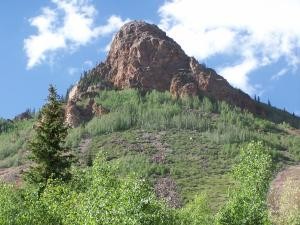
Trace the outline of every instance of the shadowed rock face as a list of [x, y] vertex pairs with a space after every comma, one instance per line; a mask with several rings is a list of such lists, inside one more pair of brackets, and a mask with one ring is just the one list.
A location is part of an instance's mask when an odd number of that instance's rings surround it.
[[89, 72], [94, 76], [99, 77], [106, 82], [119, 89], [130, 88], [139, 88], [145, 90], [150, 90], [155, 89], [161, 91], [170, 91], [175, 97], [194, 96], [200, 93], [218, 100], [222, 100], [257, 114], [263, 114], [263, 112], [248, 95], [239, 90], [234, 88], [221, 76], [216, 73], [213, 69], [207, 68], [192, 57], [187, 56], [180, 46], [163, 31], [156, 26], [142, 21], [133, 21], [124, 25], [116, 35], [112, 43], [109, 53], [105, 62], [100, 64]]

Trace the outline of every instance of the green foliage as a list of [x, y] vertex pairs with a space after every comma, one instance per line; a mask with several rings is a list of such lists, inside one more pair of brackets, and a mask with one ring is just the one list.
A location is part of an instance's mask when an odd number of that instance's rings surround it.
[[6, 120], [2, 118], [0, 118], [0, 134], [6, 132], [7, 132], [13, 128], [13, 122], [8, 120]]
[[17, 214], [18, 207], [19, 207], [17, 203], [21, 201], [20, 200], [15, 194], [12, 186], [6, 184], [0, 183], [0, 201], [1, 205], [0, 210], [0, 224], [7, 225], [11, 225], [15, 224], [14, 221]]
[[[95, 136], [106, 133], [127, 130], [131, 128], [156, 129], [158, 130], [174, 128], [183, 129], [187, 129], [203, 131], [210, 129], [211, 124], [208, 118], [208, 114], [205, 114], [205, 110], [211, 111], [212, 103], [205, 97], [203, 101], [198, 98], [184, 99], [180, 101], [173, 99], [169, 92], [162, 93], [156, 91], [148, 92], [145, 96], [141, 96], [137, 90], [128, 89], [130, 90], [116, 91], [101, 91], [96, 99], [96, 102], [111, 110], [109, 114], [101, 116], [100, 118], [95, 118], [87, 124], [83, 130], [81, 129], [81, 134], [87, 134], [91, 136]], [[74, 133], [80, 134], [77, 131], [71, 131], [70, 139], [67, 142], [74, 145], [82, 138]]]
[[59, 179], [68, 180], [70, 175], [69, 170], [71, 163], [71, 156], [69, 153], [69, 149], [64, 146], [68, 128], [64, 122], [64, 112], [62, 108], [62, 103], [58, 100], [58, 96], [54, 87], [50, 85], [49, 90], [48, 102], [42, 109], [39, 115], [39, 118], [34, 128], [35, 130], [35, 135], [32, 141], [29, 142], [33, 160], [36, 165], [31, 168], [26, 177], [28, 181], [37, 184], [46, 184], [48, 179]]
[[38, 197], [37, 190], [29, 188], [25, 190], [14, 190], [5, 185], [0, 186], [0, 202], [1, 206], [0, 213], [0, 220], [4, 225], [9, 224], [17, 225], [32, 224], [43, 224], [80, 225], [84, 224], [91, 225], [97, 224], [108, 225], [123, 225], [121, 224], [131, 225], [137, 224], [154, 225], [175, 224], [176, 220], [176, 216], [173, 210], [167, 208], [162, 202], [158, 201], [148, 185], [144, 180], [139, 180], [133, 177], [119, 178], [116, 173], [116, 168], [111, 164], [105, 161], [102, 157], [98, 157], [95, 161], [93, 168], [82, 172], [77, 172], [71, 182], [67, 184], [63, 183], [58, 180], [48, 180], [48, 184], [42, 194]]
[[300, 129], [300, 118], [297, 116], [293, 114], [288, 113], [285, 109], [282, 110], [268, 105], [263, 103], [260, 103], [261, 106], [266, 110], [267, 114], [267, 118], [272, 121], [276, 123], [284, 123], [282, 122], [289, 123], [291, 127], [292, 126], [298, 129]]
[[238, 183], [236, 188], [231, 191], [229, 200], [219, 213], [217, 224], [228, 225], [258, 225], [269, 224], [267, 213], [266, 196], [272, 171], [272, 162], [271, 157], [266, 150], [265, 146], [260, 142], [252, 142], [242, 149], [240, 157], [240, 162], [233, 168], [233, 176]]
[[[298, 160], [300, 156], [299, 143], [300, 138], [296, 135], [291, 135], [280, 125], [256, 117], [252, 114], [235, 107], [231, 106], [224, 102], [214, 102], [207, 98], [198, 97], [178, 99], [173, 99], [169, 92], [163, 92], [151, 91], [142, 96], [137, 90], [130, 89], [118, 91], [102, 91], [95, 97], [95, 101], [111, 110], [109, 114], [93, 119], [89, 122], [71, 130], [66, 143], [76, 151], [82, 139], [87, 137], [92, 139], [92, 143], [86, 151], [86, 158], [90, 163], [99, 151], [107, 151], [112, 160], [117, 160], [121, 163], [120, 175], [136, 171], [153, 182], [157, 176], [170, 174], [177, 183], [184, 202], [191, 200], [196, 193], [207, 191], [212, 203], [212, 207], [215, 212], [227, 199], [226, 190], [232, 183], [229, 173], [241, 146], [252, 140], [260, 140], [272, 149], [270, 153], [276, 164], [277, 169], [294, 160]], [[165, 133], [158, 142], [167, 146], [166, 161], [162, 167], [150, 162], [157, 149], [154, 139], [146, 140], [142, 133], [152, 133], [152, 136], [160, 136], [160, 132]], [[88, 98], [80, 103], [87, 102]]]
[[231, 106], [224, 102], [214, 102], [207, 98], [198, 98], [198, 97], [178, 99], [174, 99], [169, 92], [162, 93], [155, 91], [151, 91], [142, 96], [137, 90], [130, 89], [119, 91], [101, 91], [95, 99], [97, 103], [102, 105], [106, 108], [110, 109], [110, 113], [94, 119], [86, 124], [85, 128], [80, 127], [80, 132], [77, 130], [72, 131], [68, 141], [71, 145], [76, 146], [83, 135], [95, 136], [108, 133], [127, 130], [133, 128], [138, 129], [165, 130], [174, 128], [176, 129], [195, 130], [204, 132], [208, 132], [212, 140], [218, 144], [223, 144], [244, 143], [254, 139], [255, 140], [265, 139], [266, 134], [282, 133], [282, 128], [269, 121], [254, 117], [252, 114], [235, 107]]
[[4, 133], [0, 134], [0, 168], [7, 167], [17, 166], [23, 163], [24, 161], [24, 154], [26, 147], [27, 140], [30, 138], [32, 132], [32, 128], [33, 120], [25, 120], [23, 121], [18, 121], [14, 122], [13, 127], [13, 128]]
[[208, 198], [206, 195], [202, 194], [197, 196], [196, 196], [194, 200], [179, 211], [179, 215], [181, 219], [181, 224], [184, 225], [210, 225], [214, 224], [214, 218], [211, 210], [208, 203]]
[[[164, 93], [153, 91], [142, 95], [136, 90], [100, 91], [94, 100], [110, 110], [111, 112], [69, 131], [65, 145], [73, 148], [82, 158], [87, 160], [87, 165], [91, 165], [98, 152], [107, 152], [108, 163], [104, 160], [96, 159], [93, 170], [77, 171], [67, 184], [58, 180], [49, 179], [46, 189], [41, 195], [37, 189], [13, 190], [9, 187], [1, 189], [3, 193], [0, 198], [10, 204], [4, 204], [0, 217], [11, 215], [11, 224], [97, 224], [100, 220], [104, 225], [114, 218], [114, 223], [127, 224], [145, 224], [139, 221], [146, 221], [150, 224], [214, 224], [213, 214], [229, 199], [218, 215], [218, 224], [261, 224], [267, 222], [265, 198], [268, 174], [264, 173], [264, 169], [269, 171], [267, 164], [269, 157], [264, 157], [264, 151], [250, 150], [246, 147], [240, 158], [244, 165], [239, 164], [234, 171], [236, 186], [227, 197], [227, 188], [233, 184], [229, 171], [236, 160], [240, 147], [251, 140], [260, 140], [273, 149], [268, 152], [275, 162], [277, 168], [300, 159], [300, 138], [287, 123], [280, 125], [255, 117], [251, 114], [222, 102], [214, 102], [207, 98], [193, 98], [173, 99], [168, 91]], [[31, 135], [33, 120], [16, 122], [13, 128], [0, 134], [0, 165], [18, 165], [22, 163], [20, 159], [26, 148], [24, 143]], [[158, 177], [170, 176], [176, 183], [184, 204], [190, 201], [184, 209], [175, 210], [169, 209], [156, 199], [147, 182], [126, 176], [136, 171], [139, 177], [143, 177], [153, 184]], [[152, 158], [162, 147], [167, 158], [163, 164], [152, 162]], [[87, 138], [92, 140], [86, 150], [82, 151], [81, 140]], [[201, 195], [192, 202], [193, 196], [203, 192], [207, 193], [207, 197]], [[250, 149], [265, 148], [260, 144], [254, 144]], [[89, 101], [84, 98], [79, 104], [84, 105]], [[157, 222], [159, 218], [163, 218], [164, 222]], [[112, 164], [119, 164], [116, 169]], [[60, 146], [65, 147], [63, 141]], [[145, 202], [151, 204], [145, 206]]]

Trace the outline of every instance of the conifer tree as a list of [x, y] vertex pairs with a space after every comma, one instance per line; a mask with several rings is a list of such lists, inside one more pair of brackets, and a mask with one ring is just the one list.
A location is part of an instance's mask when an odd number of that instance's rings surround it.
[[64, 111], [62, 107], [62, 102], [60, 101], [55, 88], [50, 84], [48, 100], [41, 110], [36, 124], [34, 128], [35, 132], [35, 135], [29, 145], [31, 152], [31, 159], [35, 162], [28, 172], [26, 178], [31, 183], [40, 184], [43, 188], [49, 179], [60, 179], [64, 181], [70, 179], [70, 168], [73, 156], [70, 153], [69, 149], [65, 147], [65, 139], [67, 135], [68, 127], [64, 121]]

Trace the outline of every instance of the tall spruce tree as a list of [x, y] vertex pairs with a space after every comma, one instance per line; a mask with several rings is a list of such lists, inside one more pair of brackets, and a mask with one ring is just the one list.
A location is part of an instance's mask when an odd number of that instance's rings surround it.
[[40, 112], [37, 123], [34, 128], [35, 132], [35, 135], [29, 145], [31, 152], [31, 159], [35, 162], [28, 172], [26, 178], [31, 183], [40, 184], [43, 188], [49, 179], [60, 179], [65, 181], [71, 178], [70, 169], [73, 157], [70, 153], [69, 149], [65, 147], [65, 139], [67, 135], [68, 126], [64, 123], [64, 111], [60, 100], [56, 90], [51, 84], [49, 90], [48, 102], [43, 107]]

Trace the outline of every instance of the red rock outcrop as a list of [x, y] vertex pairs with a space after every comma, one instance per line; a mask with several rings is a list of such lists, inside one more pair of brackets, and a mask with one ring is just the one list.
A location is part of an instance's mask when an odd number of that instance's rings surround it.
[[77, 127], [81, 122], [88, 121], [94, 117], [94, 116], [99, 117], [105, 114], [109, 113], [109, 110], [101, 105], [102, 104], [98, 104], [92, 99], [91, 98], [86, 106], [78, 106], [74, 100], [70, 99], [67, 104], [65, 110], [65, 120], [68, 125], [72, 127]]
[[[216, 73], [213, 69], [207, 68], [192, 57], [187, 56], [180, 46], [163, 31], [156, 26], [142, 21], [133, 21], [124, 25], [117, 34], [116, 34], [105, 62], [101, 63], [89, 72], [88, 76], [92, 76], [92, 80], [99, 80], [104, 81], [119, 89], [130, 88], [139, 88], [145, 90], [150, 90], [155, 89], [161, 91], [170, 91], [175, 97], [192, 96], [200, 94], [224, 101], [255, 113], [263, 113], [249, 96], [241, 91], [232, 87], [224, 78]], [[80, 87], [81, 91], [86, 91], [89, 89], [84, 90]]]

